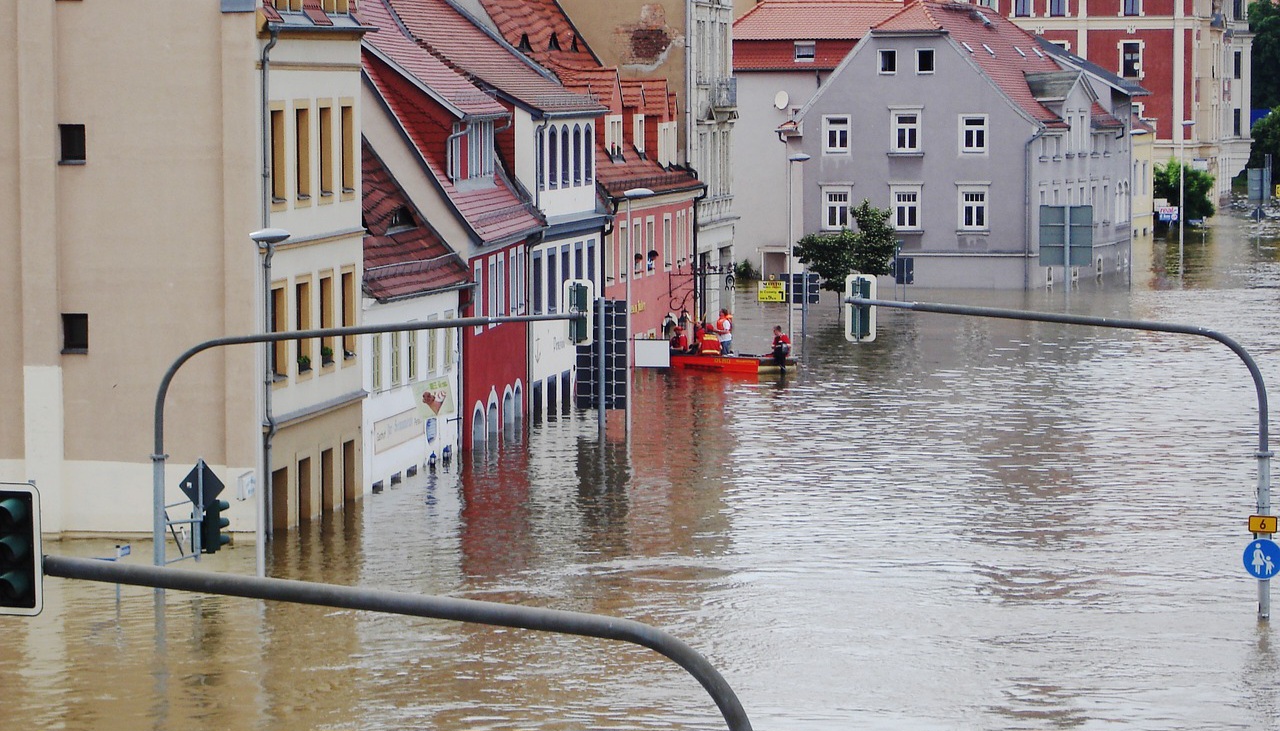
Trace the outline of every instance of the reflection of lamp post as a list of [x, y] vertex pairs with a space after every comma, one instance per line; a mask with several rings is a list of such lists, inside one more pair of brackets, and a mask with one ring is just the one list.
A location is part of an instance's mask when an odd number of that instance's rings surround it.
[[[1135, 183], [1139, 185], [1139, 190], [1150, 190], [1144, 187], [1146, 180], [1141, 181], [1131, 181], [1129, 191], [1129, 212], [1130, 224], [1128, 263], [1127, 270], [1128, 284], [1132, 285], [1133, 259], [1133, 229], [1132, 220], [1134, 216], [1132, 187]], [[1129, 148], [1131, 167], [1135, 165], [1134, 158], [1135, 139], [1150, 133], [1146, 128], [1136, 127], [1129, 130], [1131, 140]]]
[[794, 342], [793, 325], [794, 302], [792, 300], [793, 291], [795, 287], [794, 271], [794, 241], [793, 200], [792, 171], [795, 163], [802, 163], [812, 158], [807, 153], [797, 153], [788, 156], [787, 177], [788, 204], [787, 225], [788, 256], [787, 263], [787, 275], [788, 281], [786, 291], [788, 313], [787, 322], [787, 334]]
[[654, 190], [639, 187], [626, 190], [622, 193], [626, 203], [627, 237], [627, 250], [624, 265], [627, 269], [626, 290], [625, 296], [627, 329], [626, 363], [626, 399], [627, 431], [630, 435], [630, 418], [632, 407], [632, 349], [633, 345], [631, 316], [632, 302], [632, 280], [635, 276], [634, 255], [634, 229], [632, 223], [632, 199], [646, 198], [654, 195]]
[[1185, 197], [1185, 164], [1183, 151], [1185, 143], [1185, 136], [1188, 130], [1195, 124], [1194, 120], [1183, 120], [1179, 132], [1178, 158], [1179, 168], [1179, 209], [1178, 213], [1179, 223], [1179, 277], [1182, 278], [1184, 266], [1184, 249], [1183, 242], [1184, 224], [1186, 216]]
[[[265, 547], [267, 506], [266, 501], [271, 475], [271, 444], [275, 429], [271, 408], [271, 401], [275, 373], [273, 361], [274, 343], [263, 343], [264, 364], [263, 409], [262, 413], [263, 439], [262, 469], [255, 490], [256, 527], [255, 531], [257, 575], [261, 577], [265, 576]], [[276, 228], [268, 228], [248, 234], [263, 254], [263, 334], [271, 332], [273, 327], [270, 285], [271, 281], [270, 268], [275, 246], [292, 236], [288, 231]]]

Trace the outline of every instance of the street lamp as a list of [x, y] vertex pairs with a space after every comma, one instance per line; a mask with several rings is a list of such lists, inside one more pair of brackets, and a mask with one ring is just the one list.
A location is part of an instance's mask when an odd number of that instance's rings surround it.
[[[788, 282], [786, 291], [788, 300], [787, 335], [794, 343], [793, 324], [794, 302], [790, 301], [795, 287], [794, 272], [794, 234], [792, 172], [795, 163], [802, 163], [812, 158], [807, 153], [796, 153], [788, 156], [787, 175], [788, 205], [787, 224], [788, 228], [787, 233], [788, 248], [787, 271]], [[797, 346], [793, 344], [793, 349]]]
[[632, 407], [632, 365], [633, 359], [632, 350], [633, 346], [631, 314], [632, 306], [632, 280], [635, 276], [634, 257], [634, 229], [632, 225], [632, 200], [650, 197], [655, 194], [653, 190], [641, 187], [624, 190], [623, 197], [626, 203], [627, 239], [627, 252], [624, 264], [626, 268], [626, 290], [625, 294], [627, 331], [626, 364], [626, 399], [627, 433], [630, 434], [630, 418]]
[[1179, 227], [1179, 278], [1182, 279], [1184, 266], [1184, 247], [1183, 242], [1184, 224], [1186, 216], [1185, 199], [1185, 165], [1183, 149], [1185, 144], [1185, 135], [1195, 123], [1195, 120], [1183, 120], [1179, 132], [1178, 158], [1179, 166], [1179, 209], [1178, 213]]
[[[255, 490], [256, 525], [255, 530], [256, 572], [259, 577], [265, 577], [266, 502], [271, 472], [271, 444], [275, 429], [271, 408], [274, 377], [274, 370], [272, 362], [272, 349], [275, 343], [263, 343], [263, 413], [262, 426], [267, 427], [263, 432], [263, 442], [262, 467]], [[290, 238], [290, 232], [277, 228], [266, 228], [248, 234], [263, 254], [262, 265], [263, 333], [272, 332], [272, 319], [270, 289], [271, 279], [270, 268], [276, 245]]]

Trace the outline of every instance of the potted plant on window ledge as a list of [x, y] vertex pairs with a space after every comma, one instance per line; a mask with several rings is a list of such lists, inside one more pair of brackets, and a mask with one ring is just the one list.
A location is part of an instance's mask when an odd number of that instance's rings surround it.
[[305, 355], [300, 355], [297, 359], [299, 373], [309, 372], [311, 369], [311, 360], [309, 356]]
[[329, 366], [333, 364], [334, 360], [334, 350], [329, 346], [322, 346], [320, 351], [322, 362], [322, 366]]

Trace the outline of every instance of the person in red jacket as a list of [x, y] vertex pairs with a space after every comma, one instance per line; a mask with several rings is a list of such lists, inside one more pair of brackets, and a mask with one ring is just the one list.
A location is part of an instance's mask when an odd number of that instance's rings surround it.
[[721, 347], [719, 338], [715, 330], [709, 322], [705, 322], [702, 327], [703, 333], [699, 341], [700, 347], [700, 353], [703, 355], [721, 355]]
[[772, 354], [774, 362], [779, 367], [782, 374], [785, 374], [785, 369], [786, 361], [791, 351], [791, 342], [789, 338], [782, 330], [781, 326], [774, 326], [773, 331]]

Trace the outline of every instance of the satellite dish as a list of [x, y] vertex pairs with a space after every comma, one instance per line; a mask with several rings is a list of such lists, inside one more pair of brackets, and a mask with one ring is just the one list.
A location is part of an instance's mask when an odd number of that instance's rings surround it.
[[787, 92], [783, 91], [778, 91], [774, 98], [774, 105], [776, 109], [781, 110], [785, 109], [788, 105], [789, 99]]

